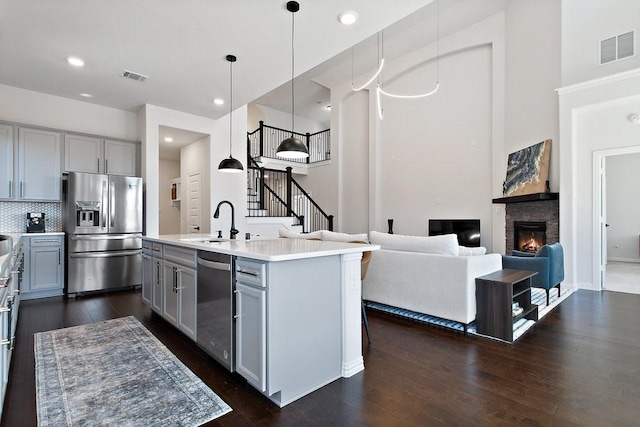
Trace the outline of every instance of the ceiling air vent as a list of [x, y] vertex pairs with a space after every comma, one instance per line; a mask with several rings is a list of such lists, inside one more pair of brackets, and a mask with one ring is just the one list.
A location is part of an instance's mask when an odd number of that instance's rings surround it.
[[604, 64], [612, 62], [634, 56], [634, 31], [626, 33], [603, 40], [600, 41], [600, 64]]
[[145, 75], [126, 70], [124, 70], [122, 74], [123, 77], [131, 79], [137, 81], [142, 82], [148, 79], [150, 77]]

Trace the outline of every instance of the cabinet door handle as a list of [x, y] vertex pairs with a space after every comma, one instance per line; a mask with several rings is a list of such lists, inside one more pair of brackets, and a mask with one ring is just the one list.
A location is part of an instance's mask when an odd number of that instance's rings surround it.
[[9, 184], [9, 198], [12, 198], [12, 182], [10, 179]]
[[58, 249], [58, 263], [60, 266], [61, 262], [61, 251], [62, 250]]
[[100, 170], [100, 159], [98, 156], [97, 161], [97, 171], [99, 174]]
[[106, 159], [104, 160], [105, 164], [105, 173], [108, 173], [108, 159]]
[[24, 198], [24, 184], [21, 180], [20, 183], [20, 189], [19, 196], [20, 198]]

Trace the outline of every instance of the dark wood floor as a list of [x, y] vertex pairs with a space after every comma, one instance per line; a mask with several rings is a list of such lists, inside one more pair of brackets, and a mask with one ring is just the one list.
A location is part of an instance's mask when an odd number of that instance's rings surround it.
[[233, 408], [232, 412], [206, 425], [283, 425], [424, 426], [576, 425], [623, 426], [640, 425], [640, 296], [608, 292], [599, 293], [581, 290], [573, 294], [512, 346], [372, 312], [368, 315], [373, 341], [371, 345], [364, 344], [365, 371], [351, 378], [339, 380], [281, 409], [250, 387], [236, 374], [229, 373], [164, 321], [156, 316], [141, 302], [139, 291], [129, 291], [74, 299], [54, 298], [25, 302], [21, 305], [17, 339], [1, 426], [36, 426], [33, 333], [129, 315], [133, 315], [143, 323], [193, 371]]

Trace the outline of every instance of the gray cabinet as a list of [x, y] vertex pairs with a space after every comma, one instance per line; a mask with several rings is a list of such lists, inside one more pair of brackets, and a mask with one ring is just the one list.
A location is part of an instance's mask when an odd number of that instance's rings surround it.
[[116, 175], [135, 176], [137, 175], [138, 144], [119, 141], [105, 140], [104, 143], [104, 173]]
[[77, 172], [100, 173], [116, 175], [133, 176], [138, 175], [139, 144], [131, 142], [118, 141], [79, 135], [65, 134], [64, 172]]
[[154, 261], [152, 249], [152, 243], [143, 240], [142, 247], [141, 265], [142, 264], [141, 270], [142, 278], [142, 300], [146, 303], [151, 306], [153, 297], [153, 289], [155, 277], [154, 272]]
[[162, 275], [162, 264], [163, 266], [162, 255], [163, 246], [162, 244], [143, 239], [142, 246], [142, 297], [143, 301], [150, 305], [155, 312], [162, 315], [163, 306]]
[[[59, 133], [22, 127], [18, 128], [10, 125], [0, 125], [0, 199], [9, 200], [61, 201], [61, 138]], [[17, 130], [18, 140], [14, 146], [14, 136]]]
[[266, 391], [266, 290], [236, 283], [236, 369], [249, 383], [262, 392]]
[[64, 291], [64, 262], [63, 258], [64, 252], [64, 247], [63, 236], [43, 236], [31, 236], [25, 237], [25, 266], [24, 281], [21, 294], [22, 299], [30, 299], [54, 296], [63, 295]]
[[64, 159], [64, 172], [73, 172], [102, 173], [104, 160], [103, 155], [103, 140], [98, 138], [66, 134], [65, 136]]
[[0, 199], [12, 199], [14, 192], [14, 158], [13, 149], [14, 145], [13, 138], [13, 126], [4, 125], [0, 125]]
[[18, 176], [16, 193], [14, 197], [23, 200], [38, 200], [59, 201], [61, 197], [61, 135], [55, 132], [26, 128], [19, 128], [17, 167]]
[[197, 275], [196, 264], [196, 250], [170, 245], [164, 245], [147, 240], [143, 240], [142, 297], [145, 302], [150, 303], [153, 310], [174, 325], [191, 339], [196, 340]]
[[340, 377], [342, 372], [342, 341], [335, 338], [341, 336], [341, 280], [342, 264], [339, 256], [325, 256], [316, 258], [271, 262], [237, 257], [236, 262], [236, 370], [252, 385], [281, 407], [324, 384]]

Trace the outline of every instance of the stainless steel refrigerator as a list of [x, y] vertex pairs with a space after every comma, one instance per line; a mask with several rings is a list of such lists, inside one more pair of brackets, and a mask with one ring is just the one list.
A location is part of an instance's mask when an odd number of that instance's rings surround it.
[[69, 173], [65, 190], [65, 228], [67, 239], [67, 291], [69, 295], [86, 292], [130, 287], [141, 284], [142, 205], [142, 179], [138, 177], [131, 177], [86, 173]]

